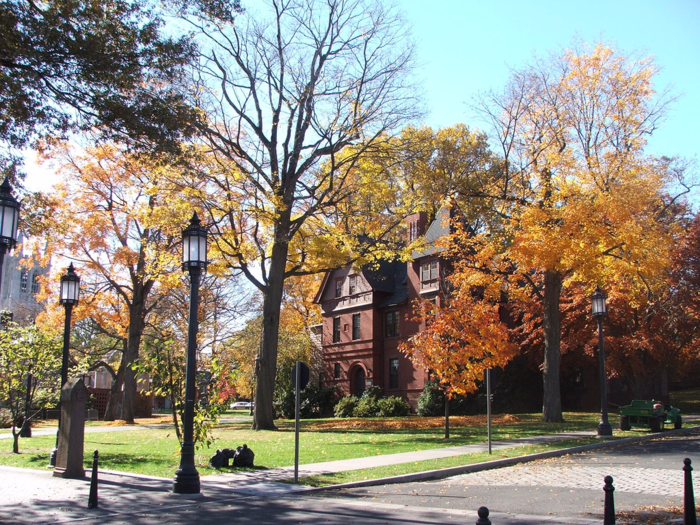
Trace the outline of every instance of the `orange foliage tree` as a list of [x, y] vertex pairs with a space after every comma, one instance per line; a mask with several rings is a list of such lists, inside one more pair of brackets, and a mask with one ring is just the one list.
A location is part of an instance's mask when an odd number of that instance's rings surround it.
[[507, 325], [502, 321], [498, 303], [490, 297], [475, 293], [474, 288], [463, 283], [463, 274], [456, 274], [450, 278], [456, 290], [437, 308], [432, 301], [419, 301], [414, 305], [415, 320], [424, 324], [425, 328], [409, 338], [407, 342], [401, 343], [399, 347], [417, 366], [430, 370], [446, 395], [445, 428], [445, 437], [449, 438], [449, 401], [453, 396], [471, 393], [477, 390], [477, 381], [483, 380], [485, 370], [504, 366], [517, 353], [517, 346], [510, 342]]
[[493, 211], [476, 231], [457, 234], [455, 240], [465, 282], [489, 289], [499, 289], [512, 300], [533, 301], [541, 304], [543, 331], [543, 420], [553, 422], [562, 421], [560, 382], [561, 331], [561, 298], [564, 287], [583, 282], [588, 295], [597, 283], [608, 290], [616, 283], [625, 287], [632, 305], [662, 289], [678, 226], [667, 213], [674, 200], [666, 191], [678, 173], [675, 162], [645, 155], [646, 140], [662, 117], [668, 97], [657, 97], [652, 84], [656, 70], [651, 60], [625, 56], [601, 43], [592, 48], [575, 49], [514, 72], [504, 92], [486, 94], [477, 106], [494, 127], [492, 138], [500, 146], [499, 157], [487, 171], [473, 173], [460, 198], [486, 202]]
[[192, 214], [192, 207], [169, 183], [168, 169], [158, 162], [126, 154], [115, 146], [105, 145], [87, 150], [83, 156], [75, 156], [65, 149], [60, 158], [63, 162], [60, 169], [65, 178], [53, 194], [35, 201], [43, 203], [43, 209], [33, 213], [42, 221], [33, 228], [46, 239], [47, 257], [64, 257], [74, 261], [81, 280], [81, 303], [75, 312], [77, 320], [91, 318], [103, 333], [122, 342], [123, 358], [118, 372], [123, 375], [122, 419], [133, 422], [136, 391], [136, 372], [132, 366], [137, 360], [147, 318], [162, 297], [171, 289], [183, 286], [182, 273], [179, 269], [181, 232]]

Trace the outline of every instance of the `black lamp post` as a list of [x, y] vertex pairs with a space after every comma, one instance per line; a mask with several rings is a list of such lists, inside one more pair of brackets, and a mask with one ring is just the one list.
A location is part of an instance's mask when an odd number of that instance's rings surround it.
[[0, 286], [2, 279], [2, 272], [5, 254], [11, 251], [17, 245], [17, 234], [19, 218], [19, 203], [12, 194], [12, 189], [6, 177], [0, 187]]
[[200, 492], [200, 478], [195, 466], [195, 449], [193, 436], [194, 416], [194, 406], [196, 394], [195, 376], [196, 372], [196, 352], [198, 325], [197, 315], [198, 311], [200, 278], [202, 272], [207, 270], [207, 233], [195, 211], [188, 228], [183, 231], [183, 270], [189, 272], [190, 278], [190, 299], [185, 392], [185, 407], [183, 421], [184, 427], [180, 466], [175, 474], [173, 485], [173, 492], [181, 494], [196, 494]]
[[[69, 347], [70, 341], [70, 336], [71, 316], [73, 307], [79, 303], [80, 279], [74, 270], [72, 262], [66, 272], [60, 279], [60, 290], [59, 303], [65, 307], [65, 317], [63, 339], [63, 347], [61, 373], [61, 391], [68, 378]], [[50, 457], [50, 466], [55, 467], [56, 463], [56, 454], [58, 447], [58, 441], [60, 433], [61, 414], [60, 391], [59, 393], [58, 416], [58, 429], [55, 448], [52, 451]]]
[[592, 307], [592, 315], [598, 320], [599, 346], [599, 362], [600, 384], [601, 408], [601, 418], [597, 432], [599, 437], [609, 437], [613, 435], [611, 426], [608, 420], [606, 389], [605, 354], [604, 347], [603, 318], [607, 315], [606, 302], [606, 297], [598, 285], [591, 297]]

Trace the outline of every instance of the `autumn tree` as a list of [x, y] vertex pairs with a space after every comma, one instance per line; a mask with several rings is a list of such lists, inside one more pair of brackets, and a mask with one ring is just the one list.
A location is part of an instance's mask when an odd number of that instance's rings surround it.
[[[372, 199], [369, 184], [374, 184], [378, 195], [389, 185], [381, 179], [355, 177], [355, 184], [365, 183], [367, 200], [348, 183], [362, 158], [388, 141], [396, 128], [418, 114], [414, 90], [410, 78], [413, 50], [404, 20], [398, 11], [371, 0], [266, 0], [255, 13], [238, 15], [234, 24], [230, 12], [196, 4], [180, 14], [195, 29], [201, 50], [193, 84], [194, 104], [203, 110], [205, 121], [199, 133], [211, 152], [211, 168], [201, 174], [208, 179], [206, 203], [217, 256], [221, 256], [231, 268], [242, 272], [263, 296], [261, 357], [256, 392], [254, 429], [274, 429], [273, 398], [278, 349], [280, 314], [285, 281], [293, 275], [317, 272], [349, 260], [344, 239], [356, 240], [361, 233], [380, 240], [386, 225], [376, 225], [368, 233], [359, 228], [344, 232], [343, 218], [361, 216], [353, 213]], [[384, 211], [380, 205], [374, 219]], [[338, 257], [324, 258], [331, 251]]]
[[[475, 173], [463, 197], [479, 199], [494, 210], [493, 219], [468, 238], [460, 239], [470, 262], [467, 278], [485, 287], [496, 286], [513, 297], [528, 298], [542, 303], [544, 351], [543, 374], [544, 393], [543, 420], [562, 421], [559, 371], [561, 347], [560, 300], [562, 288], [573, 282], [588, 283], [588, 294], [596, 284], [625, 281], [631, 294], [656, 293], [667, 263], [675, 225], [666, 216], [673, 199], [666, 193], [674, 174], [667, 161], [645, 155], [646, 140], [660, 122], [669, 99], [663, 93], [658, 97], [652, 84], [657, 71], [651, 59], [627, 56], [601, 43], [592, 48], [572, 49], [513, 72], [504, 91], [485, 94], [476, 105], [493, 129], [491, 138], [497, 147], [498, 161], [487, 173]], [[528, 283], [528, 291], [521, 290], [520, 283]]]
[[[19, 441], [20, 430], [23, 425], [29, 425], [29, 421], [25, 419], [28, 410], [39, 400], [38, 392], [58, 391], [60, 378], [56, 376], [56, 370], [60, 369], [62, 342], [57, 333], [42, 329], [35, 325], [28, 327], [21, 327], [11, 322], [4, 325], [0, 333], [0, 403], [9, 410], [12, 421], [13, 453], [19, 453]], [[48, 396], [43, 396], [42, 403], [48, 402]]]
[[[206, 377], [198, 385], [198, 402], [195, 407], [195, 443], [212, 443], [211, 430], [232, 394], [234, 382], [239, 375], [238, 371], [227, 359], [227, 348], [231, 339], [236, 336], [236, 327], [240, 318], [249, 314], [249, 296], [236, 285], [236, 281], [220, 279], [211, 274], [205, 274], [201, 282], [197, 354], [198, 370]], [[187, 341], [189, 318], [189, 292], [181, 287], [168, 290], [168, 294], [160, 298], [148, 316], [143, 337], [144, 347], [135, 366], [137, 371], [147, 373], [152, 381], [147, 393], [166, 398], [171, 404], [173, 422], [178, 439], [182, 440], [182, 416], [184, 412], [184, 401]]]
[[454, 281], [454, 292], [443, 298], [439, 307], [432, 301], [418, 301], [414, 306], [414, 319], [425, 327], [398, 347], [417, 366], [431, 371], [445, 394], [445, 437], [449, 439], [449, 400], [455, 396], [468, 394], [478, 390], [477, 382], [483, 380], [485, 370], [502, 367], [515, 355], [517, 348], [509, 339], [508, 328], [502, 321], [498, 302], [491, 297], [485, 297], [467, 283], [463, 283], [464, 274], [459, 272], [449, 279]]
[[136, 390], [136, 373], [132, 366], [138, 357], [142, 337], [148, 316], [168, 290], [181, 286], [182, 273], [179, 269], [181, 232], [192, 213], [191, 207], [168, 183], [167, 168], [156, 161], [126, 154], [114, 146], [106, 145], [89, 150], [85, 156], [74, 156], [67, 151], [62, 171], [66, 179], [45, 202], [50, 211], [42, 214], [44, 221], [41, 227], [50, 250], [47, 256], [60, 256], [72, 259], [81, 278], [82, 298], [76, 313], [76, 319], [91, 317], [104, 334], [122, 342], [123, 355], [119, 370], [123, 375], [122, 419], [133, 421]]
[[[275, 385], [275, 398], [278, 402], [291, 387], [291, 378], [290, 371], [296, 361], [302, 361], [308, 364], [311, 369], [312, 375], [317, 377], [322, 368], [322, 359], [319, 342], [314, 340], [311, 327], [321, 322], [319, 306], [313, 303], [313, 298], [320, 284], [317, 274], [289, 278], [285, 284], [285, 290], [280, 317], [277, 369]], [[242, 397], [253, 397], [253, 390], [257, 376], [256, 365], [259, 361], [261, 334], [261, 316], [257, 315], [246, 322], [245, 327], [227, 341], [222, 357], [223, 361], [236, 370], [236, 391]]]

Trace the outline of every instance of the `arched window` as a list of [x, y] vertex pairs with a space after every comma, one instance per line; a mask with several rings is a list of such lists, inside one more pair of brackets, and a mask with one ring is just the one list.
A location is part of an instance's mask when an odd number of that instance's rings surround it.
[[366, 377], [365, 370], [361, 367], [359, 367], [356, 373], [355, 382], [355, 394], [358, 398], [362, 397], [365, 390], [366, 382]]

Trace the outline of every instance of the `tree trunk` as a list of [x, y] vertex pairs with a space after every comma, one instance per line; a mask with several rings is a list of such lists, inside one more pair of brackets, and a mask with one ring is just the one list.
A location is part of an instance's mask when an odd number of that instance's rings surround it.
[[253, 423], [252, 428], [256, 430], [275, 430], [273, 401], [278, 349], [278, 341], [280, 314], [284, 285], [284, 275], [288, 252], [288, 242], [284, 241], [288, 236], [289, 226], [278, 225], [275, 232], [275, 240], [272, 250], [267, 285], [264, 293], [261, 353], [257, 380]]
[[543, 321], [544, 341], [543, 384], [544, 388], [543, 405], [543, 422], [563, 422], [561, 401], [560, 382], [560, 297], [562, 286], [562, 277], [558, 272], [546, 271], [545, 276], [544, 299], [544, 317]]
[[124, 378], [125, 360], [123, 356], [122, 357], [116, 376], [113, 380], [111, 385], [110, 394], [105, 411], [103, 421], [114, 421], [117, 403], [121, 393], [121, 389]]
[[19, 454], [19, 448], [18, 444], [20, 435], [19, 431], [15, 432], [16, 428], [13, 424], [12, 428], [13, 446], [13, 453], [18, 454]]
[[145, 328], [145, 307], [144, 286], [137, 286], [134, 290], [132, 304], [130, 308], [129, 328], [128, 333], [127, 345], [124, 357], [125, 362], [124, 385], [122, 404], [122, 419], [130, 423], [134, 423], [135, 413], [135, 403], [137, 391], [137, 376], [135, 370], [131, 367], [138, 359], [143, 332]]

